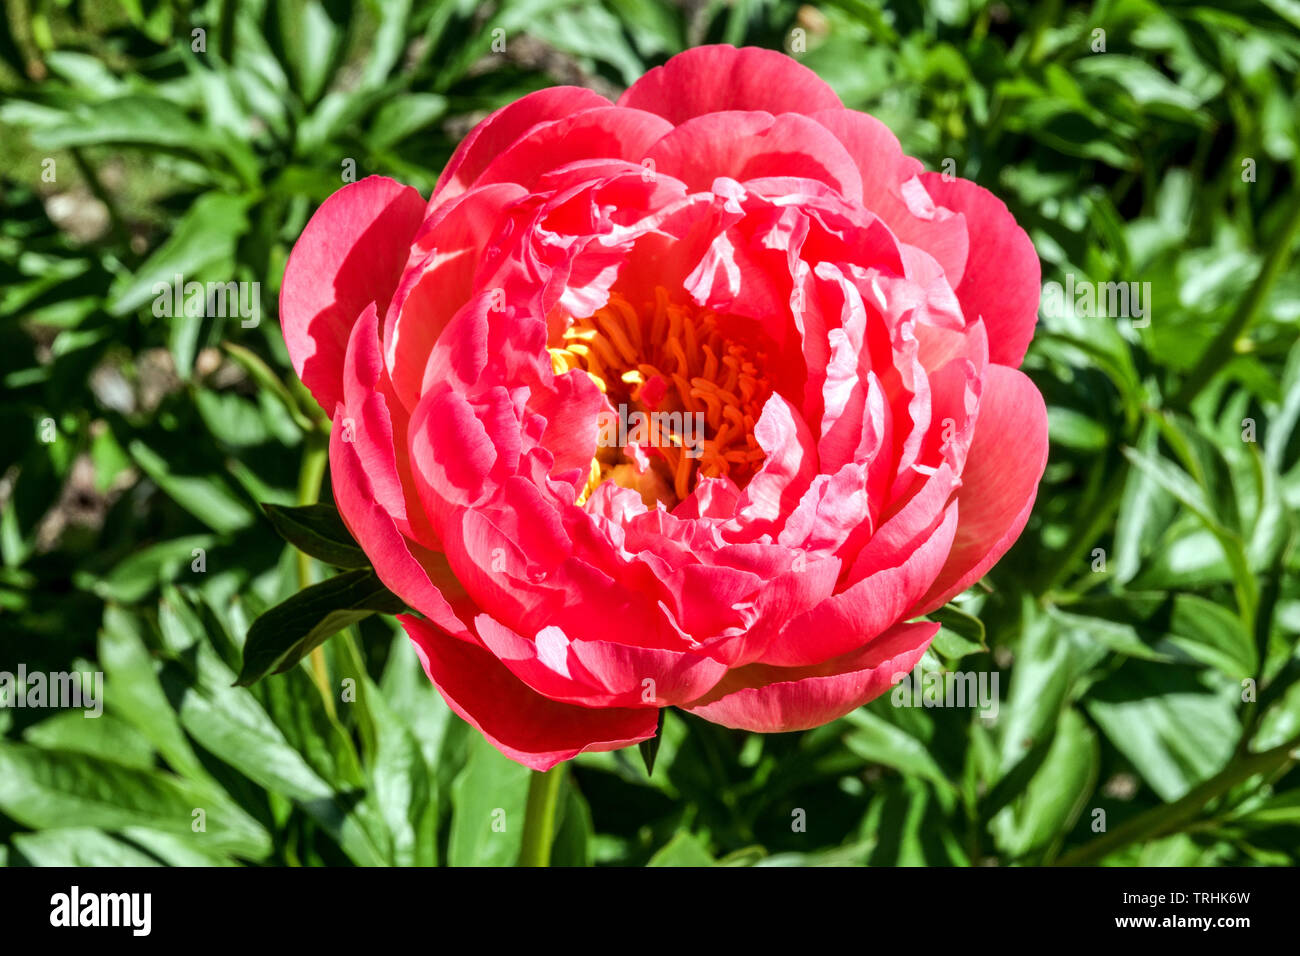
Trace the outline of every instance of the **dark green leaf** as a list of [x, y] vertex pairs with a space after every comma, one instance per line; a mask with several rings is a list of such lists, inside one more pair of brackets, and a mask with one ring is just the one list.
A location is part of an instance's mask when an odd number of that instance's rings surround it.
[[324, 562], [340, 568], [357, 569], [370, 567], [370, 561], [352, 536], [333, 505], [320, 503], [305, 506], [291, 507], [263, 503], [262, 506], [280, 536], [303, 552]]
[[665, 716], [665, 710], [661, 708], [658, 714], [657, 728], [654, 735], [638, 744], [638, 748], [648, 775], [653, 775], [654, 765], [659, 749]]
[[280, 673], [292, 667], [332, 635], [374, 613], [396, 614], [405, 609], [404, 603], [389, 591], [371, 570], [356, 570], [346, 572], [307, 588], [261, 615], [250, 627], [243, 653], [243, 665], [236, 685], [246, 687], [271, 674]]

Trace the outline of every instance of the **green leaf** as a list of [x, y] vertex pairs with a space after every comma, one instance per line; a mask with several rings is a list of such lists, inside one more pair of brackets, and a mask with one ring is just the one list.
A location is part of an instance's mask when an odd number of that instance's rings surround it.
[[415, 735], [401, 715], [392, 707], [369, 677], [354, 642], [349, 639], [340, 645], [351, 668], [343, 671], [357, 683], [357, 706], [363, 708], [374, 729], [367, 770], [369, 786], [367, 798], [375, 807], [376, 817], [383, 822], [388, 842], [388, 855], [395, 866], [433, 866], [438, 862], [437, 833], [439, 814], [439, 796], [436, 779]]
[[1105, 426], [1084, 414], [1073, 409], [1057, 406], [1048, 406], [1049, 438], [1052, 445], [1084, 451], [1099, 451], [1108, 447], [1110, 439]]
[[647, 867], [711, 867], [716, 862], [705, 845], [695, 836], [687, 832], [682, 832], [677, 834], [664, 846], [657, 851], [647, 863]]
[[78, 583], [89, 588], [102, 599], [127, 604], [133, 604], [155, 593], [161, 584], [175, 580], [179, 575], [192, 567], [196, 550], [206, 551], [214, 547], [218, 540], [215, 535], [205, 534], [176, 538], [143, 548], [127, 557], [100, 578], [87, 574], [78, 577]]
[[1060, 635], [1049, 615], [1036, 615], [1026, 626], [1016, 657], [1008, 696], [999, 718], [1001, 737], [1001, 765], [1003, 770], [1009, 770], [1034, 751], [1036, 744], [1049, 739], [1054, 732], [1060, 714], [1067, 701], [1075, 667], [1073, 645], [1068, 641], [1059, 639]]
[[380, 683], [380, 689], [385, 701], [417, 738], [427, 764], [438, 774], [439, 790], [444, 782], [448, 787], [459, 767], [451, 759], [441, 759], [445, 749], [449, 749], [451, 740], [473, 732], [466, 723], [455, 716], [425, 674], [412, 643], [403, 630], [394, 623], [393, 628], [397, 632], [390, 643], [387, 661]]
[[[155, 771], [131, 768], [87, 755], [41, 750], [31, 746], [0, 741], [0, 811], [32, 829], [55, 829], [74, 825], [107, 829], [137, 826], [154, 828], [178, 835], [190, 834], [196, 843], [258, 861], [270, 853], [270, 836], [230, 799], [208, 786]], [[194, 833], [195, 810], [204, 810], [206, 831]]]
[[1257, 805], [1251, 807], [1249, 811], [1233, 817], [1233, 823], [1251, 827], [1300, 826], [1300, 789], [1277, 794]]
[[782, 853], [770, 855], [754, 862], [755, 867], [863, 866], [870, 851], [871, 844], [866, 841], [846, 843], [842, 846], [815, 853]]
[[656, 759], [660, 746], [665, 717], [665, 709], [661, 708], [658, 713], [656, 734], [646, 740], [641, 741], [638, 745], [639, 752], [642, 759], [648, 776], [652, 776]]
[[174, 664], [164, 672], [166, 687], [180, 699], [180, 722], [199, 745], [265, 789], [293, 799], [334, 838], [357, 865], [380, 865], [387, 862], [369, 827], [373, 825], [353, 799], [333, 788], [289, 741], [251, 691], [233, 685], [234, 676], [217, 656], [206, 640], [200, 640], [189, 653], [193, 670]]
[[559, 818], [552, 850], [552, 866], [571, 866], [578, 867], [591, 866], [593, 861], [593, 845], [595, 841], [594, 826], [590, 807], [575, 785], [571, 774], [565, 774], [557, 813]]
[[[1115, 519], [1113, 569], [1116, 579], [1122, 583], [1130, 582], [1142, 568], [1142, 560], [1156, 544], [1160, 532], [1172, 516], [1175, 505], [1170, 495], [1138, 469], [1132, 469], [1126, 476], [1119, 510]], [[1156, 452], [1158, 440], [1158, 430], [1154, 422], [1146, 421], [1138, 444], [1144, 454], [1151, 455]]]
[[513, 866], [519, 855], [530, 775], [529, 770], [501, 754], [478, 733], [471, 738], [468, 763], [451, 788], [453, 809], [447, 861], [452, 866]]
[[217, 866], [228, 867], [241, 865], [228, 855], [196, 843], [193, 839], [150, 828], [138, 827], [128, 827], [120, 831], [120, 836], [130, 841], [171, 866], [195, 867]]
[[875, 837], [875, 843], [870, 852], [869, 863], [874, 866], [911, 866], [968, 864], [966, 853], [957, 842], [932, 789], [921, 781], [911, 777], [889, 782], [872, 802], [861, 824], [861, 834]]
[[23, 858], [33, 866], [46, 867], [154, 867], [161, 865], [156, 859], [128, 844], [98, 829], [77, 827], [16, 834], [13, 839], [14, 847]]
[[448, 104], [446, 97], [431, 93], [412, 93], [384, 103], [379, 109], [371, 126], [369, 141], [371, 149], [380, 152], [391, 148], [441, 118], [446, 112]]
[[303, 552], [326, 563], [340, 568], [357, 569], [370, 567], [370, 560], [352, 536], [333, 505], [320, 503], [292, 508], [263, 502], [262, 506], [280, 536]]
[[[114, 284], [107, 301], [108, 310], [117, 317], [130, 313], [151, 301], [163, 301], [171, 311], [163, 320], [175, 327], [186, 320], [185, 307], [190, 297], [184, 293], [184, 285], [193, 282], [203, 283], [205, 300], [208, 282], [225, 282], [231, 277], [238, 240], [249, 228], [247, 213], [253, 197], [211, 192], [199, 197], [184, 216], [174, 225], [168, 238], [133, 275], [124, 277]], [[178, 275], [182, 281], [181, 314], [175, 314], [174, 287]]]
[[1263, 714], [1251, 744], [1251, 749], [1257, 752], [1281, 745], [1300, 733], [1300, 658], [1294, 658], [1265, 688], [1258, 701]]
[[180, 107], [161, 97], [132, 95], [91, 104], [80, 104], [63, 119], [39, 130], [33, 137], [40, 147], [48, 150], [106, 144], [168, 147], [193, 151], [205, 142], [204, 130], [188, 118]]
[[1167, 491], [1201, 520], [1220, 543], [1231, 568], [1238, 596], [1239, 611], [1252, 618], [1258, 601], [1258, 582], [1249, 566], [1243, 539], [1220, 521], [1205, 492], [1186, 472], [1175, 464], [1151, 453], [1125, 448], [1124, 453], [1141, 471]]
[[1214, 672], [1192, 672], [1182, 668], [1133, 661], [1090, 689], [1083, 702], [1087, 711], [1116, 749], [1123, 753], [1162, 800], [1173, 802], [1222, 769], [1230, 758], [1241, 734], [1233, 700], [1239, 701], [1238, 684], [1220, 679], [1216, 686], [1204, 677]]
[[142, 440], [131, 440], [128, 447], [133, 459], [165, 493], [184, 509], [218, 533], [229, 533], [246, 527], [253, 522], [253, 512], [247, 503], [231, 489], [219, 475], [178, 474], [173, 464], [147, 446]]
[[61, 750], [98, 756], [102, 755], [122, 765], [142, 769], [151, 769], [154, 764], [154, 751], [146, 737], [129, 723], [107, 714], [92, 717], [78, 709], [55, 714], [27, 728], [22, 735], [25, 741], [46, 750]]
[[248, 686], [271, 674], [281, 673], [291, 668], [332, 635], [376, 612], [394, 614], [405, 610], [405, 604], [388, 590], [371, 570], [355, 570], [346, 572], [307, 588], [261, 615], [250, 627], [243, 653], [243, 664], [237, 682], [239, 686]]
[[560, 50], [577, 56], [589, 62], [597, 61], [609, 64], [618, 72], [623, 83], [629, 85], [645, 72], [645, 66], [627, 41], [625, 28], [612, 14], [601, 6], [584, 4], [556, 11], [529, 24], [529, 32]]
[[[1048, 614], [1062, 635], [1076, 636], [1102, 649], [1138, 659], [1167, 662], [1173, 659], [1170, 655], [1157, 649], [1144, 641], [1133, 624], [1107, 619], [1099, 609], [1088, 608], [1090, 614], [1068, 613], [1056, 608], [1049, 609]], [[1126, 606], [1137, 605], [1135, 601], [1126, 602]]]
[[305, 102], [314, 102], [326, 86], [343, 37], [340, 27], [347, 25], [335, 23], [327, 6], [317, 0], [300, 0], [296, 2], [281, 1], [276, 6], [281, 39], [284, 45], [284, 53], [295, 80], [295, 87]]
[[283, 406], [296, 425], [304, 432], [312, 430], [314, 426], [313, 422], [302, 410], [290, 390], [258, 354], [243, 346], [230, 342], [222, 342], [222, 348], [250, 374], [263, 393], [273, 395]]
[[1257, 652], [1253, 639], [1233, 612], [1211, 601], [1192, 594], [1178, 594], [1174, 600], [1168, 642], [1194, 658], [1239, 679], [1255, 676], [1258, 668]]
[[105, 694], [112, 712], [131, 722], [152, 744], [174, 770], [193, 779], [204, 779], [207, 775], [184, 734], [178, 716], [166, 697], [150, 654], [141, 636], [136, 620], [122, 609], [110, 607], [106, 609], [98, 646], [100, 663], [105, 672]]
[[923, 742], [906, 731], [865, 708], [860, 708], [845, 717], [854, 729], [844, 737], [844, 743], [849, 750], [870, 763], [887, 765], [906, 775], [918, 776], [928, 780], [943, 789], [952, 790], [953, 784], [939, 766]]
[[940, 622], [941, 626], [932, 643], [933, 649], [944, 658], [955, 661], [970, 655], [988, 651], [984, 626], [980, 619], [963, 611], [955, 605], [949, 604], [931, 613], [929, 618]]
[[224, 444], [237, 449], [251, 448], [265, 443], [272, 439], [272, 432], [261, 408], [253, 401], [232, 391], [218, 391], [204, 388], [197, 391], [194, 397], [195, 407], [211, 435]]
[[1059, 845], [1092, 794], [1098, 776], [1100, 759], [1097, 735], [1075, 709], [1067, 707], [1062, 713], [1044, 761], [1020, 795], [992, 821], [992, 828], [1001, 849], [1011, 857], [1018, 858], [1053, 844]]

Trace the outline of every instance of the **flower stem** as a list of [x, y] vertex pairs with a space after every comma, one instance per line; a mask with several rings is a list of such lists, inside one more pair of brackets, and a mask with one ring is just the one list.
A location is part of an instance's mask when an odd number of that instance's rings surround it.
[[528, 867], [549, 867], [556, 822], [556, 808], [566, 765], [561, 764], [547, 772], [534, 771], [531, 776], [527, 800], [523, 836], [518, 865]]
[[[313, 430], [306, 434], [304, 440], [304, 452], [299, 476], [298, 495], [298, 505], [314, 504], [318, 498], [328, 458], [328, 437], [323, 431]], [[336, 714], [323, 647], [318, 646], [310, 652], [310, 661], [313, 678], [321, 694], [325, 708], [332, 719]], [[300, 550], [297, 555], [297, 574], [299, 591], [311, 585], [311, 557]]]
[[1057, 860], [1055, 866], [1091, 865], [1117, 850], [1136, 842], [1146, 842], [1184, 830], [1194, 823], [1206, 805], [1256, 774], [1271, 772], [1296, 760], [1295, 750], [1300, 746], [1300, 736], [1284, 744], [1262, 752], [1247, 754], [1234, 760], [1218, 774], [1194, 788], [1176, 802], [1155, 807], [1133, 818], [1114, 830], [1088, 844], [1076, 849]]

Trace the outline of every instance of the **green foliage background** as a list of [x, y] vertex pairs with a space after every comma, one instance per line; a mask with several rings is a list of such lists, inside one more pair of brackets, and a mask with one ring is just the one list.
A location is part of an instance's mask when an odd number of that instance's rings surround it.
[[[563, 785], [558, 864], [1288, 864], [1300, 845], [1300, 686], [1297, 512], [1300, 507], [1300, 275], [1292, 263], [1300, 224], [1300, 7], [1292, 0], [1181, 2], [824, 2], [606, 0], [189, 2], [9, 0], [0, 32], [0, 366], [4, 390], [0, 479], [0, 671], [104, 670], [106, 714], [0, 708], [0, 861], [23, 864], [511, 864], [517, 856], [529, 774], [494, 752], [442, 705], [392, 621], [374, 615], [324, 646], [331, 687], [355, 680], [357, 701], [322, 700], [307, 663], [248, 688], [232, 687], [249, 621], [327, 570], [285, 546], [255, 504], [310, 499], [321, 426], [290, 369], [274, 311], [286, 254], [315, 206], [340, 185], [344, 161], [429, 189], [457, 140], [487, 111], [546, 84], [583, 82], [611, 95], [686, 45], [720, 41], [785, 48], [897, 132], [909, 153], [993, 188], [1032, 234], [1048, 280], [1149, 281], [1152, 321], [1043, 316], [1026, 367], [1049, 402], [1052, 454], [1033, 517], [1017, 547], [951, 615], [922, 668], [996, 672], [1003, 698], [994, 723], [967, 709], [898, 708], [886, 697], [823, 729], [759, 738], [670, 713], [652, 778], [634, 751], [579, 757]], [[153, 285], [180, 272], [193, 279], [261, 281], [262, 322], [153, 316]], [[192, 832], [193, 809], [205, 809], [206, 833]], [[206, 572], [192, 571], [194, 548], [206, 549]]]

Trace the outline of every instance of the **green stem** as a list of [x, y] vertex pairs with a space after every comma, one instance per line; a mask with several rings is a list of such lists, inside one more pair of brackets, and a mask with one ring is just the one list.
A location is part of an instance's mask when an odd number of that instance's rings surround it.
[[1185, 407], [1196, 397], [1221, 366], [1234, 355], [1237, 340], [1254, 321], [1265, 299], [1285, 267], [1290, 254], [1290, 249], [1300, 231], [1300, 186], [1292, 195], [1279, 235], [1275, 237], [1260, 273], [1235, 312], [1202, 355], [1196, 366], [1187, 376], [1174, 398], [1174, 405]]
[[[318, 499], [328, 458], [328, 437], [323, 431], [313, 430], [306, 434], [304, 440], [304, 452], [300, 470], [298, 490], [298, 505], [314, 504]], [[336, 714], [323, 647], [318, 646], [310, 652], [310, 662], [313, 678], [321, 694], [326, 709], [332, 720]], [[297, 574], [299, 591], [311, 585], [311, 557], [300, 550], [297, 555]]]
[[531, 776], [527, 801], [522, 844], [518, 864], [525, 867], [549, 867], [556, 822], [556, 808], [566, 765], [561, 764], [545, 773], [534, 771]]
[[1113, 852], [1133, 843], [1150, 841], [1182, 830], [1193, 823], [1207, 804], [1256, 774], [1271, 772], [1296, 759], [1293, 753], [1300, 744], [1300, 735], [1286, 743], [1266, 751], [1244, 755], [1232, 761], [1223, 771], [1194, 788], [1174, 803], [1156, 807], [1141, 814], [1089, 844], [1078, 848], [1062, 857], [1054, 864], [1060, 866], [1091, 865]]
[[328, 434], [322, 429], [314, 429], [305, 435], [303, 460], [300, 469], [298, 488], [298, 505], [307, 505], [315, 503], [318, 499], [328, 459]]

